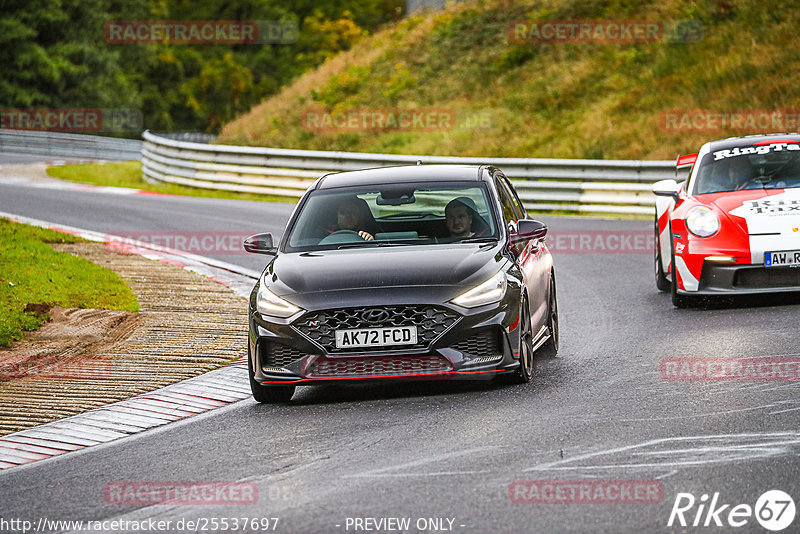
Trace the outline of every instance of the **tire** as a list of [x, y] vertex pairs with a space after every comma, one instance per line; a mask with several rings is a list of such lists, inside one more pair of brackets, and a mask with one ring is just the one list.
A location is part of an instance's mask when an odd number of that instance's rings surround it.
[[533, 374], [533, 365], [532, 336], [530, 315], [527, 303], [527, 298], [523, 298], [520, 311], [520, 365], [512, 373], [499, 376], [498, 378], [501, 383], [510, 384], [524, 384], [530, 382]]
[[657, 288], [661, 293], [670, 290], [671, 283], [664, 273], [661, 255], [660, 236], [658, 230], [658, 220], [656, 216], [655, 225], [655, 241], [654, 239], [655, 247], [655, 279]]
[[538, 350], [536, 356], [542, 356], [546, 358], [554, 358], [557, 354], [559, 346], [559, 324], [557, 300], [555, 278], [551, 274], [550, 287], [550, 294], [548, 304], [548, 313], [547, 326], [550, 337]]
[[264, 386], [258, 383], [254, 378], [254, 374], [252, 364], [252, 357], [248, 346], [248, 371], [250, 386], [253, 397], [257, 402], [265, 404], [285, 403], [290, 401], [295, 391], [295, 386]]

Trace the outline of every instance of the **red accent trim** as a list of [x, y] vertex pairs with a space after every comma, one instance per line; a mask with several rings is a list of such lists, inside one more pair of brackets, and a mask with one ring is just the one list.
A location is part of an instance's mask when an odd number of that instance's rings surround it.
[[687, 166], [691, 165], [695, 163], [697, 159], [698, 153], [693, 153], [695, 154], [682, 155], [677, 158], [676, 167], [680, 167]]
[[511, 332], [515, 330], [518, 326], [521, 315], [518, 315], [514, 322], [510, 327], [509, 332]]
[[758, 146], [775, 144], [784, 143], [793, 143], [797, 144], [799, 140], [789, 139], [776, 139], [772, 140], [767, 140], [759, 142], [753, 144], [753, 146]]
[[443, 376], [480, 374], [491, 373], [495, 373], [503, 371], [501, 368], [496, 370], [472, 371], [453, 371], [437, 373], [427, 373], [405, 374], [374, 376], [358, 377], [335, 377], [307, 378], [294, 380], [278, 381], [266, 381], [260, 383], [264, 384], [295, 384], [305, 382], [325, 381], [336, 380], [361, 380], [416, 377]]

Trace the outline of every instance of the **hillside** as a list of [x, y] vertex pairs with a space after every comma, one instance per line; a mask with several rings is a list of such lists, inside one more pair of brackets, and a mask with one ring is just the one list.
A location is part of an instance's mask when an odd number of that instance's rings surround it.
[[[800, 7], [789, 1], [771, 2], [768, 8], [758, 0], [681, 2], [676, 0], [587, 1], [583, 0], [486, 0], [482, 2], [452, 5], [447, 11], [412, 16], [364, 40], [310, 72], [224, 127], [217, 142], [287, 148], [468, 156], [633, 159], [669, 159], [696, 148], [705, 140], [770, 130], [798, 130], [796, 111], [800, 109], [800, 64], [796, 52]], [[551, 42], [530, 42], [548, 21], [651, 21], [665, 28], [684, 20], [684, 25], [643, 42], [556, 39]], [[687, 123], [686, 110], [745, 111], [751, 114], [717, 117], [717, 121], [742, 120], [740, 127], [703, 131]], [[399, 111], [407, 108], [438, 113], [439, 120], [416, 131], [393, 126]], [[796, 110], [790, 121], [752, 122], [775, 110]], [[508, 31], [515, 20], [538, 21], [537, 27], [528, 21], [514, 39]], [[353, 121], [331, 131], [333, 117]], [[703, 114], [704, 123], [713, 118]]]

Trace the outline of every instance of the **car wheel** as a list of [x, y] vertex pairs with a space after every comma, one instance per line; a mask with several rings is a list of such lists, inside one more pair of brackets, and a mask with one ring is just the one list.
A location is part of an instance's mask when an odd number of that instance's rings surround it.
[[251, 390], [253, 397], [257, 402], [266, 404], [279, 403], [284, 403], [289, 401], [295, 392], [295, 386], [265, 386], [260, 384], [254, 379], [254, 375], [252, 363], [252, 357], [248, 346], [248, 373]]
[[670, 291], [670, 282], [667, 278], [663, 270], [661, 254], [660, 238], [658, 230], [658, 220], [656, 217], [655, 226], [655, 241], [654, 239], [655, 247], [655, 278], [657, 289], [662, 292]]
[[550, 286], [550, 295], [548, 303], [548, 313], [547, 326], [550, 337], [537, 352], [537, 354], [548, 358], [554, 358], [557, 354], [559, 346], [559, 325], [557, 299], [555, 279], [551, 275]]
[[517, 384], [522, 384], [527, 383], [531, 380], [533, 372], [533, 350], [531, 324], [530, 314], [526, 298], [523, 298], [520, 314], [520, 365], [509, 377], [511, 382]]

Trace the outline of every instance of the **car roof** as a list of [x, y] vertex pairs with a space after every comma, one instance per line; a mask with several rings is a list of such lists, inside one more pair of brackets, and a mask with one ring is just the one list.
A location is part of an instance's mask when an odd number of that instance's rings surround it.
[[482, 165], [406, 165], [404, 166], [393, 166], [326, 174], [317, 181], [315, 189], [328, 189], [364, 185], [418, 182], [486, 181], [492, 172], [482, 172], [493, 168]]
[[734, 137], [709, 142], [705, 145], [710, 151], [714, 151], [724, 149], [728, 149], [739, 146], [749, 145], [753, 145], [760, 142], [773, 142], [784, 139], [800, 142], [800, 133], [775, 133], [771, 134], [767, 134], [753, 135]]

